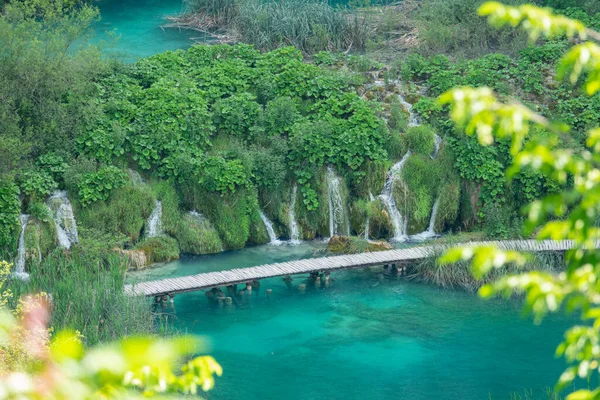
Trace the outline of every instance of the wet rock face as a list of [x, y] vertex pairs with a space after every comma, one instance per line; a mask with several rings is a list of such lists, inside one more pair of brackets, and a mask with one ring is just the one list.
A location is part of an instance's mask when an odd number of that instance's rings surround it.
[[333, 236], [329, 241], [327, 247], [328, 251], [335, 253], [342, 253], [347, 252], [351, 245], [351, 239], [346, 236]]

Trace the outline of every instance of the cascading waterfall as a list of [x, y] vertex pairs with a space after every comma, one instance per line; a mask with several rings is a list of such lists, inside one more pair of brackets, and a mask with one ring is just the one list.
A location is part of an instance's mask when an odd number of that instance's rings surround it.
[[146, 237], [150, 238], [158, 236], [162, 233], [162, 202], [156, 199], [155, 207], [152, 213], [148, 219], [146, 226]]
[[[368, 241], [369, 240], [370, 222], [370, 218], [368, 214], [367, 215], [365, 225], [364, 239]], [[373, 202], [375, 199], [372, 193], [370, 191], [369, 193], [369, 203]]]
[[[42, 256], [40, 239], [40, 235], [38, 234], [36, 237], [36, 248], [38, 256], [38, 262], [41, 263], [42, 261]], [[38, 233], [40, 230], [39, 221], [37, 224]]]
[[26, 279], [30, 276], [24, 271], [26, 259], [25, 236], [25, 232], [30, 216], [26, 214], [21, 214], [19, 217], [21, 225], [21, 230], [18, 242], [18, 247], [17, 258], [15, 261], [15, 271], [14, 275], [21, 279]]
[[431, 159], [433, 159], [437, 158], [438, 153], [442, 142], [442, 138], [437, 134], [434, 134], [434, 150], [432, 154], [431, 155]]
[[290, 244], [296, 244], [300, 243], [299, 237], [300, 238], [298, 225], [295, 216], [295, 205], [297, 193], [297, 184], [294, 184], [291, 195], [291, 199], [288, 212], [289, 221], [290, 239]]
[[409, 119], [408, 126], [411, 127], [417, 126], [421, 125], [421, 121], [419, 117], [416, 113], [413, 112], [413, 105], [406, 101], [402, 95], [398, 94], [398, 98], [400, 102], [405, 109], [409, 114]]
[[72, 206], [67, 196], [67, 191], [56, 191], [50, 197], [47, 204], [51, 211], [55, 222], [59, 243], [62, 248], [69, 249], [74, 244], [79, 242], [76, 220], [75, 219]]
[[330, 237], [337, 235], [341, 235], [350, 236], [349, 218], [344, 205], [342, 194], [340, 178], [336, 174], [332, 167], [328, 165], [326, 179], [328, 192], [329, 214], [329, 225]]
[[[433, 206], [429, 224], [428, 228], [424, 231], [420, 233], [411, 236], [411, 240], [421, 241], [436, 237], [437, 235], [435, 231], [435, 223], [437, 216], [440, 199], [439, 195]], [[439, 135], [435, 134], [434, 138], [435, 142], [435, 146], [434, 151], [430, 157], [434, 160], [437, 156], [442, 142], [442, 138]]]
[[401, 173], [404, 165], [410, 156], [411, 154], [410, 149], [399, 162], [392, 166], [387, 175], [385, 184], [381, 194], [379, 196], [386, 207], [394, 230], [394, 236], [391, 241], [401, 242], [407, 240], [406, 230], [407, 228], [407, 219], [403, 218], [396, 205], [393, 194], [393, 190], [397, 180], [400, 184], [404, 185], [401, 178]]
[[272, 221], [266, 216], [262, 210], [259, 210], [260, 216], [265, 226], [270, 240], [269, 244], [274, 245], [279, 245], [282, 243], [281, 242], [278, 238], [274, 230]]
[[435, 224], [437, 216], [440, 199], [439, 196], [433, 206], [428, 228], [423, 232], [414, 235], [410, 237], [412, 239], [410, 240], [421, 241], [436, 237], [437, 235], [435, 231]]

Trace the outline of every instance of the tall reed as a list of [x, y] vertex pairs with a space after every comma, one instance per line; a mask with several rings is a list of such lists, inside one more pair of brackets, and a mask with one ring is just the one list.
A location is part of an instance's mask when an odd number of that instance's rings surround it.
[[466, 262], [459, 262], [454, 264], [444, 265], [438, 265], [436, 258], [429, 258], [424, 260], [409, 267], [409, 277], [417, 281], [438, 286], [444, 288], [457, 288], [469, 291], [475, 291], [485, 284], [492, 282], [502, 276], [520, 272], [524, 272], [534, 270], [541, 270], [546, 272], [557, 273], [564, 269], [564, 256], [560, 253], [548, 252], [550, 253], [535, 253], [532, 259], [521, 268], [514, 266], [506, 266], [502, 268], [492, 270], [490, 274], [483, 279], [479, 280], [475, 279], [470, 268], [470, 264]]
[[125, 265], [122, 259], [116, 254], [108, 254], [103, 259], [92, 257], [75, 249], [71, 254], [58, 249], [51, 254], [39, 265], [32, 265], [30, 271], [30, 281], [25, 283], [13, 279], [8, 285], [15, 295], [14, 300], [24, 294], [43, 292], [51, 294], [52, 300], [52, 316], [51, 325], [55, 330], [64, 329], [73, 329], [82, 332], [86, 344], [91, 345], [96, 343], [118, 339], [129, 335], [153, 332], [153, 316], [147, 300], [143, 298], [126, 296], [123, 292]]
[[292, 45], [307, 53], [312, 53], [323, 50], [341, 51], [349, 48], [358, 49], [364, 48], [367, 38], [367, 26], [365, 18], [341, 9], [336, 9], [325, 3], [308, 0], [285, 0], [274, 2], [266, 2], [259, 0], [247, 0], [240, 3], [239, 14], [235, 21], [235, 27], [243, 42], [254, 44], [257, 48], [266, 49], [272, 49], [283, 46]]

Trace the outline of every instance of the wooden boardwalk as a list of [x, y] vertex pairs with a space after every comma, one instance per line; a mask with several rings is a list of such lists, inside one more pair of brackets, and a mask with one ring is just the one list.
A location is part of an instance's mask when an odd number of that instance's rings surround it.
[[[134, 295], [156, 296], [160, 295], [181, 293], [250, 282], [261, 279], [321, 271], [332, 271], [344, 269], [365, 267], [419, 260], [439, 255], [443, 251], [458, 244], [451, 245], [433, 245], [366, 253], [306, 259], [223, 271], [202, 273], [196, 275], [142, 282], [131, 285], [125, 285], [124, 289], [127, 294]], [[504, 250], [513, 250], [531, 252], [564, 251], [573, 247], [573, 241], [563, 241], [510, 240], [504, 241], [470, 242], [463, 245], [476, 246], [495, 246]]]

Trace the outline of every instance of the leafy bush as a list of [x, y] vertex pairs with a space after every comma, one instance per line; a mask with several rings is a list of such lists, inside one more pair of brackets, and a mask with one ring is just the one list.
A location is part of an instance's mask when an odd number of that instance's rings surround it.
[[213, 106], [213, 117], [218, 130], [234, 136], [242, 136], [243, 138], [250, 139], [253, 133], [253, 128], [256, 124], [262, 112], [262, 108], [256, 101], [256, 97], [248, 93], [239, 93], [217, 101]]
[[431, 155], [434, 151], [435, 145], [434, 135], [435, 133], [432, 128], [426, 125], [419, 125], [408, 129], [405, 135], [408, 148], [413, 152], [417, 154], [427, 155]]
[[181, 252], [195, 254], [206, 254], [217, 253], [221, 251], [223, 246], [220, 237], [208, 219], [199, 214], [186, 213], [180, 220], [179, 228], [175, 236], [178, 241]]
[[118, 188], [114, 188], [108, 197], [103, 201], [96, 201], [91, 203], [79, 210], [77, 215], [79, 224], [85, 226], [94, 227], [98, 230], [118, 236], [125, 235], [132, 244], [139, 240], [144, 224], [153, 211], [155, 204], [155, 198], [146, 186], [126, 186]]
[[19, 189], [14, 183], [0, 180], [0, 251], [5, 254], [1, 254], [5, 256], [12, 253], [16, 244], [16, 237], [15, 233], [18, 229], [19, 225], [20, 204], [19, 197]]
[[113, 190], [125, 185], [128, 180], [128, 176], [125, 172], [114, 166], [101, 167], [97, 172], [84, 174], [82, 176], [82, 181], [78, 183], [78, 196], [80, 202], [84, 207], [96, 201], [106, 201]]
[[135, 249], [143, 251], [146, 255], [148, 262], [151, 263], [168, 262], [179, 258], [179, 249], [177, 241], [175, 239], [168, 236], [159, 236], [157, 237], [147, 238], [135, 246]]
[[267, 135], [283, 135], [289, 133], [290, 129], [298, 119], [300, 117], [296, 103], [291, 97], [278, 97], [273, 100], [268, 102], [266, 106], [264, 121]]
[[56, 182], [51, 175], [44, 171], [40, 170], [29, 170], [20, 174], [19, 179], [19, 185], [22, 192], [23, 193], [33, 199], [38, 199], [46, 197], [54, 191], [58, 186]]

